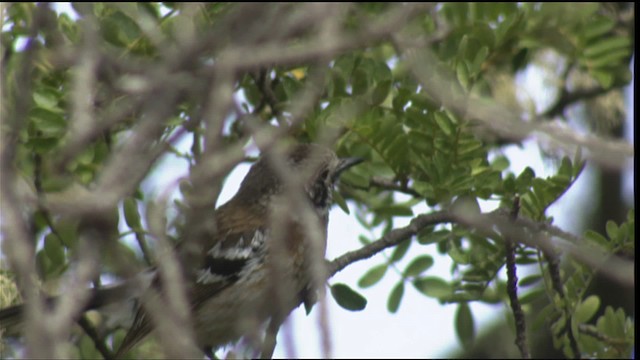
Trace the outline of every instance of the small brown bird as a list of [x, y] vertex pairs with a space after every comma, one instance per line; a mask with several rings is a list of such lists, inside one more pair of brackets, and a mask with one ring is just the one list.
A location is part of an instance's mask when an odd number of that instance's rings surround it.
[[[357, 158], [339, 159], [332, 150], [318, 145], [303, 144], [293, 146], [279, 165], [270, 155], [263, 156], [251, 168], [234, 197], [214, 211], [216, 235], [206, 239], [199, 267], [186, 274], [192, 284], [187, 287], [197, 345], [204, 349], [217, 348], [254, 332], [262, 324], [276, 316], [282, 319], [309, 297], [313, 275], [311, 270], [313, 252], [321, 252], [320, 259], [324, 259], [329, 211], [332, 201], [332, 190], [340, 174], [362, 160]], [[139, 306], [134, 322], [117, 352], [116, 357], [122, 356], [153, 330], [153, 324], [143, 308]], [[0, 324], [8, 324], [8, 318], [19, 316], [20, 310], [15, 307], [0, 310]], [[303, 191], [298, 198], [303, 200], [307, 209], [296, 205], [294, 190], [297, 183]], [[86, 310], [96, 308], [96, 304], [104, 304], [98, 290]]]

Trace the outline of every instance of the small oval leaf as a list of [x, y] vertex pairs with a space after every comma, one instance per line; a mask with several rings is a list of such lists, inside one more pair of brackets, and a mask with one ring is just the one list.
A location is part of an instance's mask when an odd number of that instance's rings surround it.
[[524, 287], [532, 285], [538, 283], [541, 279], [542, 281], [542, 276], [538, 274], [537, 274], [525, 277], [519, 281], [518, 280], [518, 284], [520, 287]]
[[425, 295], [429, 297], [436, 298], [445, 298], [451, 296], [452, 292], [452, 287], [448, 283], [441, 279], [436, 277], [427, 277], [414, 280], [413, 284], [416, 289]]
[[366, 307], [367, 301], [363, 296], [355, 291], [345, 284], [341, 283], [331, 285], [331, 293], [333, 297], [339, 305], [343, 308], [347, 310], [354, 311], [361, 311]]
[[129, 197], [124, 200], [123, 204], [123, 208], [125, 217], [125, 221], [128, 226], [132, 229], [137, 230], [141, 229], [141, 222], [138, 208], [136, 199], [132, 198], [133, 197]]
[[589, 321], [595, 315], [598, 310], [600, 306], [600, 301], [599, 297], [595, 295], [591, 295], [581, 302], [578, 306], [575, 312], [575, 320], [579, 323], [585, 323]]
[[407, 277], [417, 276], [427, 270], [432, 266], [433, 266], [434, 262], [433, 258], [429, 255], [421, 255], [423, 256], [416, 257], [406, 268], [404, 272], [404, 276]]
[[387, 268], [387, 264], [381, 264], [376, 266], [375, 266], [368, 271], [362, 276], [358, 282], [358, 286], [362, 288], [366, 288], [374, 285], [381, 280], [386, 272]]
[[614, 240], [617, 238], [618, 232], [618, 226], [614, 221], [610, 220], [606, 222], [606, 232], [609, 239]]
[[391, 292], [388, 299], [387, 304], [387, 308], [390, 313], [396, 313], [399, 307], [401, 301], [404, 294], [404, 282], [400, 280], [396, 285]]
[[45, 236], [44, 243], [44, 250], [51, 263], [53, 269], [56, 269], [64, 264], [65, 260], [65, 254], [63, 246], [60, 240], [57, 235], [53, 233], [50, 233]]
[[411, 239], [407, 239], [399, 244], [395, 247], [390, 258], [391, 263], [392, 262], [396, 262], [402, 259], [407, 252], [411, 244]]
[[472, 344], [475, 334], [473, 317], [469, 307], [465, 301], [459, 304], [456, 314], [455, 321], [456, 333], [460, 341], [465, 348], [467, 348]]

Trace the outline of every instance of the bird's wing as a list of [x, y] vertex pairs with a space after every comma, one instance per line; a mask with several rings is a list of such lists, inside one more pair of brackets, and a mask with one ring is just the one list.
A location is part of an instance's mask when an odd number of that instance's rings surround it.
[[[265, 236], [264, 218], [249, 211], [241, 210], [246, 207], [231, 206], [230, 202], [219, 208], [216, 212], [217, 228], [217, 236], [212, 236], [206, 243], [201, 268], [196, 271], [195, 281], [187, 290], [192, 309], [196, 308], [206, 300], [219, 295], [223, 290], [234, 284], [243, 273], [250, 270], [250, 266], [260, 257], [265, 250], [264, 244]], [[125, 337], [116, 355], [116, 359], [127, 352], [138, 342], [151, 332], [153, 327], [150, 318], [141, 306], [131, 328]], [[154, 283], [161, 288], [161, 282], [158, 278]]]

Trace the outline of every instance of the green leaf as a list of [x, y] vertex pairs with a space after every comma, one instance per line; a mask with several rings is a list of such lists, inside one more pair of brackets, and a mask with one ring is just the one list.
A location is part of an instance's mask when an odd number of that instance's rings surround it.
[[127, 47], [131, 46], [133, 41], [139, 38], [141, 32], [136, 22], [122, 12], [117, 11], [102, 19], [101, 26], [102, 33], [106, 40], [116, 46]]
[[395, 285], [390, 294], [387, 303], [387, 308], [390, 313], [396, 313], [398, 309], [404, 293], [404, 282], [400, 281]]
[[436, 277], [423, 277], [425, 278], [420, 278], [413, 281], [414, 287], [423, 294], [429, 297], [436, 298], [440, 299], [449, 297], [453, 293], [453, 289], [448, 283], [441, 279]]
[[447, 240], [451, 236], [451, 232], [448, 230], [441, 230], [419, 236], [418, 241], [420, 244], [425, 245], [441, 242]]
[[573, 168], [571, 162], [571, 161], [566, 155], [562, 160], [560, 168], [558, 170], [558, 175], [564, 177], [568, 179], [571, 179], [573, 174]]
[[577, 307], [575, 311], [574, 319], [578, 324], [583, 323], [587, 323], [596, 313], [600, 307], [600, 298], [596, 295], [591, 295], [581, 302]]
[[345, 200], [342, 196], [338, 191], [333, 191], [333, 199], [336, 204], [349, 216], [350, 212]]
[[471, 67], [469, 72], [474, 75], [479, 73], [482, 69], [482, 65], [487, 58], [489, 54], [489, 49], [486, 45], [480, 48], [480, 49], [477, 53], [474, 59]]
[[397, 217], [413, 216], [413, 212], [411, 208], [407, 206], [394, 204], [395, 205], [387, 205], [376, 208], [374, 210], [378, 215], [383, 216], [399, 216]]
[[89, 336], [85, 335], [81, 337], [78, 347], [80, 354], [82, 359], [96, 359], [101, 357], [96, 348], [94, 343]]
[[521, 198], [521, 206], [525, 214], [531, 217], [538, 218], [541, 210], [538, 204], [534, 195], [530, 192], [526, 192]]
[[355, 291], [345, 284], [339, 283], [331, 286], [331, 293], [333, 297], [339, 305], [343, 308], [347, 310], [354, 311], [361, 311], [366, 307], [367, 301], [362, 295]]
[[68, 14], [64, 13], [60, 13], [58, 19], [59, 27], [62, 32], [70, 41], [75, 43], [79, 40], [78, 33], [78, 27], [76, 22], [70, 18]]
[[520, 297], [520, 303], [523, 305], [527, 304], [539, 298], [544, 295], [545, 291], [545, 289], [535, 289]]
[[359, 235], [358, 240], [359, 240], [361, 244], [366, 245], [372, 242], [369, 239], [363, 235]]
[[429, 255], [423, 255], [415, 258], [405, 269], [403, 275], [405, 277], [413, 277], [417, 276], [421, 274], [434, 265], [434, 259]]
[[354, 170], [355, 171], [348, 171], [341, 176], [341, 182], [354, 186], [354, 187], [367, 188], [370, 186], [370, 179], [366, 176], [358, 171]]
[[42, 188], [44, 192], [58, 192], [62, 190], [67, 188], [73, 182], [73, 178], [70, 175], [66, 174], [61, 176], [49, 176], [45, 177], [42, 181]]
[[459, 61], [456, 67], [456, 72], [457, 78], [462, 87], [466, 90], [468, 90], [470, 81], [469, 80], [469, 72], [465, 62], [463, 61]]
[[384, 102], [388, 95], [391, 89], [391, 84], [392, 84], [391, 80], [384, 80], [376, 85], [371, 95], [370, 105], [376, 106]]
[[592, 230], [587, 230], [585, 233], [585, 238], [596, 243], [597, 244], [606, 248], [609, 248], [611, 244], [603, 235]]
[[521, 265], [527, 265], [534, 264], [538, 263], [538, 259], [536, 257], [532, 256], [528, 256], [524, 255], [525, 256], [520, 256], [516, 257], [516, 264]]
[[625, 321], [625, 317], [624, 310], [620, 308], [616, 312], [611, 306], [607, 306], [604, 315], [600, 317], [597, 321], [597, 327], [600, 332], [610, 337], [616, 338], [625, 338], [625, 331], [624, 327]]
[[367, 92], [369, 84], [369, 75], [366, 71], [361, 68], [357, 68], [353, 73], [352, 82], [352, 95], [361, 95]]
[[492, 168], [497, 171], [503, 171], [509, 168], [510, 164], [509, 159], [504, 156], [500, 156], [496, 158], [495, 158], [491, 164], [491, 168]]
[[531, 187], [533, 179], [535, 178], [535, 172], [530, 167], [526, 167], [522, 172], [516, 179], [516, 184], [518, 191], [518, 193], [523, 193], [529, 189]]
[[450, 245], [447, 252], [448, 254], [455, 263], [460, 264], [469, 264], [470, 260], [470, 256], [469, 253], [465, 252], [457, 246], [456, 246], [454, 242], [453, 241], [449, 243]]
[[58, 98], [56, 93], [45, 88], [41, 90], [36, 91], [33, 95], [33, 99], [37, 107], [50, 111], [59, 112], [62, 110], [58, 106]]
[[40, 107], [36, 107], [30, 111], [29, 115], [37, 129], [38, 130], [47, 135], [51, 135], [56, 136], [60, 134], [65, 131], [67, 124], [66, 120], [59, 114], [50, 110]]
[[631, 43], [630, 39], [626, 37], [620, 37], [610, 38], [608, 37], [595, 44], [590, 46], [585, 49], [583, 55], [588, 58], [594, 58], [611, 52], [617, 49], [622, 48], [626, 49], [630, 47]]
[[475, 333], [474, 326], [474, 320], [472, 314], [468, 305], [465, 301], [459, 304], [455, 317], [455, 321], [456, 333], [460, 341], [465, 348], [467, 348], [472, 344], [474, 337]]
[[607, 235], [611, 240], [615, 240], [618, 236], [619, 232], [619, 230], [618, 226], [614, 221], [610, 220], [606, 222], [606, 229]]
[[434, 118], [436, 122], [440, 128], [447, 136], [451, 136], [454, 132], [455, 130], [454, 126], [451, 121], [444, 113], [440, 112], [435, 112], [434, 114]]
[[390, 258], [391, 263], [392, 262], [396, 262], [402, 259], [407, 252], [411, 244], [411, 239], [406, 239], [408, 240], [403, 241], [395, 247]]
[[461, 54], [462, 56], [466, 56], [467, 50], [468, 49], [469, 37], [467, 34], [464, 34], [460, 40], [458, 46], [458, 54]]
[[[119, 349], [127, 333], [127, 331], [123, 329], [118, 329], [113, 333], [113, 337], [112, 344], [114, 349]], [[125, 358], [131, 358], [131, 356], [126, 356], [132, 352], [128, 351], [126, 353], [122, 354], [124, 359]]]
[[548, 304], [541, 310], [536, 314], [535, 318], [532, 323], [531, 328], [535, 331], [539, 331], [544, 324], [548, 321], [550, 320], [551, 313], [552, 314], [555, 310], [553, 304]]
[[79, 219], [68, 219], [62, 218], [55, 225], [59, 239], [66, 247], [71, 249], [74, 248], [77, 243], [78, 237], [78, 231], [77, 233]]
[[615, 26], [615, 22], [611, 19], [607, 18], [600, 18], [589, 22], [589, 26], [585, 28], [582, 34], [583, 37], [588, 40], [604, 35], [610, 31]]
[[503, 182], [503, 186], [504, 190], [507, 194], [512, 194], [516, 192], [516, 184], [514, 175], [512, 173], [508, 173]]
[[136, 199], [131, 197], [127, 197], [123, 202], [123, 206], [125, 221], [128, 226], [135, 231], [138, 231], [142, 229], [141, 220], [138, 208]]
[[600, 84], [603, 88], [608, 89], [612, 86], [614, 81], [614, 77], [610, 72], [601, 70], [594, 70], [589, 73], [600, 83]]
[[42, 250], [38, 251], [36, 255], [36, 262], [38, 273], [39, 276], [44, 280], [46, 280], [50, 278], [49, 273], [51, 266], [51, 261], [45, 252], [43, 248]]
[[44, 240], [44, 250], [48, 258], [51, 262], [51, 269], [56, 269], [63, 265], [65, 261], [65, 253], [62, 244], [57, 235], [53, 233], [49, 233]]
[[611, 71], [613, 76], [615, 76], [615, 72], [612, 71], [612, 68], [619, 65], [623, 65], [626, 61], [625, 61], [630, 55], [630, 51], [625, 48], [614, 50], [603, 54], [599, 57], [590, 59], [583, 60], [580, 63], [587, 66], [590, 70], [601, 69], [605, 71]]
[[59, 138], [55, 137], [40, 137], [36, 138], [32, 138], [27, 140], [26, 147], [31, 149], [39, 154], [43, 154], [48, 153], [54, 149], [58, 144]]
[[386, 264], [381, 264], [376, 266], [375, 266], [368, 271], [362, 276], [358, 282], [358, 286], [362, 288], [366, 288], [374, 285], [382, 279], [386, 272], [388, 265]]
[[518, 286], [523, 287], [529, 286], [538, 283], [542, 278], [542, 276], [538, 274], [534, 275], [531, 275], [524, 278], [518, 281]]

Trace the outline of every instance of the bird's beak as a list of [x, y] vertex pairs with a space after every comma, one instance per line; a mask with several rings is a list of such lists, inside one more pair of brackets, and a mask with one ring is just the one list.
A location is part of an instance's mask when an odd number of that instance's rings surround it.
[[338, 165], [334, 174], [334, 179], [338, 177], [341, 173], [349, 168], [358, 164], [364, 161], [364, 159], [363, 158], [355, 157], [349, 157], [351, 158], [346, 158], [340, 159], [340, 161]]

